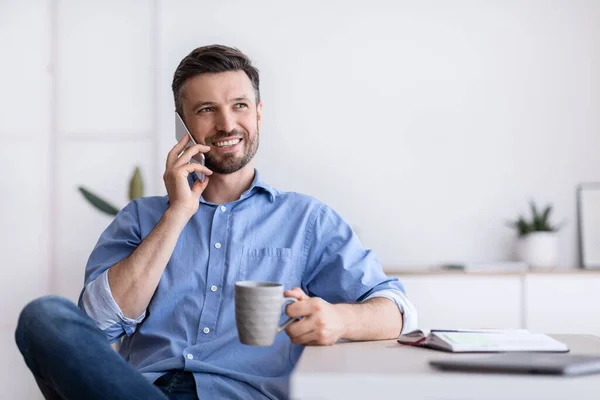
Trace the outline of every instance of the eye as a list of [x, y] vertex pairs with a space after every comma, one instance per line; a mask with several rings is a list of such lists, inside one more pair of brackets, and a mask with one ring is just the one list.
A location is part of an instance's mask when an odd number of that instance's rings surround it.
[[205, 113], [214, 111], [214, 109], [210, 107], [207, 107], [205, 108], [200, 109], [196, 112], [199, 113]]
[[247, 104], [243, 103], [238, 103], [233, 106], [236, 108], [247, 108], [248, 106]]

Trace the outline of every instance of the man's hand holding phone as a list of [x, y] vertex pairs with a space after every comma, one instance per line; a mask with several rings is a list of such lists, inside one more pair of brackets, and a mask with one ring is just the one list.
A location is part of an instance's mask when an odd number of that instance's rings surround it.
[[[209, 146], [199, 144], [193, 145], [186, 149], [191, 138], [186, 134], [170, 151], [167, 158], [166, 167], [163, 177], [168, 194], [170, 204], [169, 208], [182, 214], [189, 219], [198, 211], [200, 197], [208, 184], [212, 171], [200, 163], [190, 163], [192, 157], [200, 153], [205, 153], [211, 150]], [[194, 172], [204, 173], [207, 176], [203, 183], [197, 179], [191, 189], [188, 180], [188, 175]]]

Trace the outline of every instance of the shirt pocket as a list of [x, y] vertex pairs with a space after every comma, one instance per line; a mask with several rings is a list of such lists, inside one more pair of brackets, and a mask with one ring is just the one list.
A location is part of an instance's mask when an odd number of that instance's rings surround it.
[[291, 248], [277, 248], [273, 247], [263, 248], [256, 248], [243, 246], [240, 264], [238, 280], [262, 281], [282, 283], [286, 289], [299, 285], [298, 270], [293, 252]]

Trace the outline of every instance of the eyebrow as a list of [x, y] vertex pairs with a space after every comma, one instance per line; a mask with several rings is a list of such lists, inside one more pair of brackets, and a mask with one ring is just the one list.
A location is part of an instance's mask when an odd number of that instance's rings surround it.
[[[192, 110], [196, 110], [199, 108], [206, 106], [213, 106], [217, 104], [216, 102], [212, 101], [199, 101], [193, 105]], [[228, 103], [233, 103], [241, 101], [251, 102], [250, 101], [247, 96], [240, 96], [229, 100]]]
[[244, 96], [239, 96], [241, 97], [237, 97], [230, 100], [230, 103], [242, 101], [246, 101], [248, 102], [250, 101], [248, 97]]

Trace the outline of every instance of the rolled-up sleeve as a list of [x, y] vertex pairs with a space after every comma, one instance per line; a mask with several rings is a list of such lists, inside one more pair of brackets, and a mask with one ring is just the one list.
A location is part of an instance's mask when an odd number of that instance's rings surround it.
[[320, 297], [331, 303], [354, 302], [362, 302], [375, 297], [382, 297], [387, 298], [396, 304], [403, 316], [403, 334], [417, 327], [417, 312], [413, 304], [409, 301], [403, 284], [396, 277], [388, 277], [384, 272], [380, 262], [373, 251], [364, 248], [359, 239], [351, 227], [337, 212], [325, 205], [321, 205], [313, 214], [310, 219], [305, 242], [304, 253], [306, 264], [302, 285], [303, 290], [310, 296]]
[[81, 309], [96, 322], [97, 326], [104, 332], [111, 343], [116, 341], [125, 334], [130, 335], [134, 333], [137, 325], [145, 318], [145, 312], [136, 319], [126, 318], [113, 297], [108, 280], [108, 272], [109, 268], [128, 257], [141, 243], [141, 237], [136, 202], [134, 201], [121, 210], [112, 222], [101, 235], [89, 258], [86, 268], [84, 287], [80, 295], [78, 304]]
[[145, 311], [138, 317], [134, 319], [125, 317], [122, 311], [114, 299], [111, 292], [108, 280], [108, 270], [101, 274], [98, 278], [86, 285], [85, 289], [82, 296], [80, 306], [85, 313], [95, 321], [99, 329], [105, 332], [110, 341], [114, 343], [123, 333], [130, 335], [134, 333], [137, 325], [147, 316]]
[[396, 304], [403, 317], [403, 321], [401, 335], [417, 329], [418, 327], [418, 322], [417, 311], [415, 307], [407, 297], [406, 294], [398, 290], [389, 289], [375, 292], [363, 300], [363, 302], [374, 298], [387, 298]]

